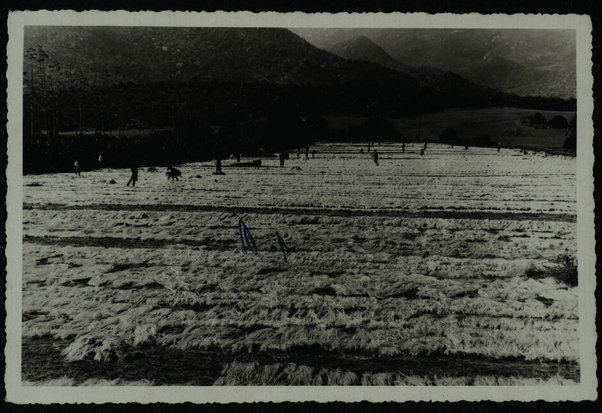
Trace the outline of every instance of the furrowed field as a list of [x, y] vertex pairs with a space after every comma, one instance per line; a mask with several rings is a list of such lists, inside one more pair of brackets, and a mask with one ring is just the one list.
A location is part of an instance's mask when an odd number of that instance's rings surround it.
[[[105, 169], [92, 172], [25, 176], [23, 223], [23, 310], [22, 379], [27, 384], [354, 385], [446, 385], [569, 384], [579, 382], [577, 288], [570, 280], [576, 246], [575, 158], [537, 154], [522, 155], [517, 151], [430, 145], [425, 156], [418, 155], [419, 144], [408, 145], [405, 155], [398, 144], [379, 145], [380, 166], [376, 166], [368, 153], [360, 154], [358, 144], [316, 144], [316, 159], [290, 158], [281, 169], [277, 158], [263, 159], [261, 169], [226, 167], [232, 161], [224, 161], [224, 176], [212, 176], [212, 163], [183, 164], [181, 182], [168, 182], [161, 168], [153, 173], [141, 168], [137, 187], [125, 187], [130, 171]], [[242, 253], [238, 222], [243, 219], [257, 244], [258, 255]], [[289, 248], [286, 263], [279, 247], [276, 230]]]

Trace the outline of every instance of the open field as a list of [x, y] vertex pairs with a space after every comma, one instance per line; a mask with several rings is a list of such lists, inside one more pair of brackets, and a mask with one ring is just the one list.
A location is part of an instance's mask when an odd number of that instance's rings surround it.
[[[389, 119], [396, 129], [407, 139], [413, 139], [418, 135], [420, 123], [420, 135], [422, 139], [437, 141], [441, 132], [447, 128], [454, 128], [458, 133], [460, 139], [470, 139], [489, 134], [492, 142], [499, 142], [508, 147], [522, 147], [540, 150], [557, 150], [562, 149], [566, 136], [566, 129], [542, 128], [536, 128], [523, 124], [522, 119], [538, 112], [542, 114], [548, 121], [557, 115], [563, 116], [568, 121], [575, 116], [575, 112], [539, 110], [507, 107], [493, 107], [491, 108], [465, 108], [449, 109], [445, 111], [423, 115], [420, 120], [416, 119]], [[361, 124], [367, 118], [333, 117], [328, 119], [330, 127], [336, 129], [344, 129], [353, 124]]]
[[[316, 159], [291, 159], [280, 169], [277, 159], [263, 159], [261, 169], [224, 167], [225, 176], [212, 176], [212, 163], [183, 164], [180, 182], [168, 182], [161, 168], [157, 174], [141, 169], [138, 187], [125, 187], [130, 170], [103, 169], [83, 174], [25, 175], [23, 223], [23, 381], [28, 384], [80, 385], [139, 384], [448, 385], [568, 384], [579, 382], [577, 287], [558, 280], [563, 255], [571, 256], [576, 251], [575, 157], [522, 155], [518, 151], [481, 148], [462, 149], [429, 143], [426, 156], [418, 156], [419, 145], [410, 143], [403, 155], [398, 144], [379, 145], [380, 167], [353, 144], [317, 144]], [[256, 242], [258, 255], [242, 253], [238, 222], [243, 218]], [[278, 231], [289, 251], [285, 262], [274, 231]]]

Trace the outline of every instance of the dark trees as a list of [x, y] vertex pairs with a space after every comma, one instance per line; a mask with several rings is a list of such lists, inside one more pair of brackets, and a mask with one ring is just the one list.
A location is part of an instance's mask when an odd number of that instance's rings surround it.
[[445, 128], [439, 135], [439, 139], [441, 142], [450, 143], [454, 143], [458, 141], [458, 135], [456, 130], [452, 128]]
[[539, 112], [536, 113], [527, 117], [527, 123], [531, 125], [532, 126], [538, 127], [545, 126], [547, 123], [546, 118]]
[[568, 123], [565, 117], [558, 115], [556, 115], [547, 123], [549, 127], [554, 128], [564, 129], [568, 128]]
[[577, 145], [577, 140], [576, 121], [576, 117], [573, 117], [569, 122], [568, 124], [567, 137], [563, 145], [564, 148], [569, 150], [576, 151]]

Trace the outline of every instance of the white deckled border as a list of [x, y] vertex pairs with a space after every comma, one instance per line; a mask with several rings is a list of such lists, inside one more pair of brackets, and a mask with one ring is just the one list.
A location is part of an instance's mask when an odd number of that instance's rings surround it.
[[[30, 12], [10, 12], [8, 19], [8, 101], [7, 240], [6, 361], [5, 381], [8, 401], [16, 403], [133, 402], [242, 402], [265, 401], [363, 401], [414, 401], [545, 400], [551, 401], [572, 400], [593, 400], [597, 398], [595, 312], [595, 257], [593, 179], [593, 95], [591, 19], [587, 16], [571, 15], [502, 15], [456, 14], [396, 13], [332, 14], [224, 12], [206, 13], [189, 12], [61, 11], [34, 11]], [[166, 26], [267, 27], [307, 28], [311, 27], [340, 28], [473, 28], [576, 29], [577, 55], [577, 121], [578, 141], [577, 164], [577, 229], [579, 280], [580, 359], [581, 381], [579, 385], [559, 386], [442, 386], [438, 387], [338, 386], [309, 387], [287, 386], [204, 387], [170, 386], [60, 387], [25, 387], [21, 385], [21, 325], [22, 217], [23, 184], [22, 169], [22, 94], [23, 30], [25, 25]]]

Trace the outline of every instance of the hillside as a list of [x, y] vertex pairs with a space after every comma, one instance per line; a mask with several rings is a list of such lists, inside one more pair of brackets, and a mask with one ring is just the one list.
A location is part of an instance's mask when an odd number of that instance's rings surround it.
[[181, 82], [195, 79], [204, 82], [267, 82], [273, 84], [328, 84], [361, 80], [365, 71], [385, 80], [394, 76], [396, 81], [407, 82], [398, 75], [375, 65], [348, 61], [315, 47], [286, 29], [268, 28], [188, 28], [166, 27], [159, 28], [145, 27], [40, 27], [27, 27], [25, 35], [25, 48], [40, 45], [51, 59], [59, 61], [63, 67], [81, 70], [85, 76], [97, 83], [133, 82], [138, 84], [155, 82], [172, 81]]
[[329, 46], [325, 46], [324, 49], [337, 55], [347, 59], [359, 60], [375, 62], [412, 78], [423, 88], [439, 92], [443, 91], [455, 93], [459, 95], [487, 93], [491, 93], [492, 91], [483, 86], [471, 82], [452, 72], [426, 67], [413, 66], [404, 64], [395, 59], [373, 41], [364, 36], [360, 36], [339, 42]]
[[567, 30], [555, 30], [467, 29], [463, 30], [441, 29], [294, 29], [293, 31], [318, 47], [329, 50], [336, 45], [362, 35], [373, 41], [397, 61], [415, 66], [425, 66], [454, 72], [474, 82], [510, 93], [514, 93], [524, 96], [540, 96], [570, 98], [576, 96], [576, 69], [575, 32]]
[[384, 50], [370, 39], [365, 36], [359, 36], [336, 43], [330, 46], [325, 46], [324, 49], [343, 58], [355, 60], [363, 60], [370, 61], [381, 64], [382, 66], [392, 68], [396, 70], [402, 68], [403, 65], [392, 57]]
[[[399, 110], [433, 111], [448, 107], [508, 104], [503, 95], [490, 88], [478, 86], [455, 74], [426, 67], [417, 67], [422, 61], [418, 58], [409, 66], [396, 56], [392, 56], [367, 37], [354, 37], [331, 47], [333, 53], [316, 47], [289, 30], [280, 28], [126, 27], [30, 26], [25, 30], [25, 50], [38, 47], [48, 56], [47, 63], [56, 62], [63, 68], [62, 72], [46, 70], [39, 77], [52, 87], [71, 87], [78, 82], [88, 85], [104, 87], [129, 82], [140, 85], [161, 82], [179, 83], [183, 82], [257, 84], [277, 86], [328, 87], [335, 95], [351, 95], [352, 107], [337, 110], [363, 111], [367, 107], [379, 106]], [[26, 58], [25, 69], [41, 71], [35, 60]], [[394, 38], [379, 32], [381, 41]], [[344, 102], [351, 101], [345, 96]], [[31, 77], [26, 75], [26, 83]]]
[[[213, 111], [227, 117], [227, 113], [236, 110], [242, 115], [270, 116], [265, 108], [262, 113], [259, 103], [269, 106], [288, 107], [296, 116], [336, 114], [403, 116], [452, 107], [504, 105], [506, 97], [494, 90], [474, 85], [456, 75], [425, 69], [416, 69], [399, 64], [367, 39], [359, 39], [348, 50], [362, 49], [356, 55], [363, 57], [372, 50], [374, 55], [370, 59], [350, 60], [317, 48], [288, 30], [275, 28], [79, 27], [27, 27], [25, 35], [25, 92], [30, 93], [41, 85], [53, 91], [71, 90], [76, 94], [95, 94], [97, 99], [111, 99], [111, 102], [97, 102], [97, 107], [120, 105], [142, 107], [131, 99], [137, 93], [143, 103], [156, 102], [157, 108], [144, 108], [144, 115], [128, 109], [128, 117], [138, 119], [161, 108], [161, 102], [178, 100], [197, 101], [194, 111], [202, 111], [207, 123], [215, 123], [204, 114]], [[33, 57], [29, 56], [30, 47], [38, 51]], [[202, 102], [199, 94], [213, 97]], [[93, 93], [89, 87], [104, 89]], [[177, 97], [173, 92], [174, 87], [180, 90]]]

